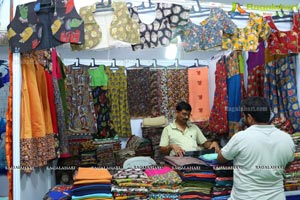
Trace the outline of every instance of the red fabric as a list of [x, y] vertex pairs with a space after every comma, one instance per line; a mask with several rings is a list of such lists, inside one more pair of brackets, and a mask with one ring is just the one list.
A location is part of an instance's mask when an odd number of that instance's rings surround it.
[[259, 96], [264, 97], [264, 65], [258, 65], [252, 70], [248, 72], [248, 80], [247, 91], [247, 95], [248, 97], [255, 96]]
[[55, 99], [54, 88], [53, 83], [52, 76], [46, 69], [45, 72], [46, 80], [47, 84], [48, 98], [50, 109], [51, 116], [53, 129], [53, 132], [57, 134], [58, 132], [58, 128], [56, 110]]
[[216, 77], [215, 81], [216, 87], [215, 92], [214, 101], [212, 109], [209, 120], [209, 130], [218, 134], [224, 134], [228, 132], [228, 128], [227, 113], [228, 99], [227, 88], [226, 75], [227, 73], [226, 68], [223, 62], [223, 60], [221, 60], [217, 63], [216, 68], [216, 70], [215, 75]]

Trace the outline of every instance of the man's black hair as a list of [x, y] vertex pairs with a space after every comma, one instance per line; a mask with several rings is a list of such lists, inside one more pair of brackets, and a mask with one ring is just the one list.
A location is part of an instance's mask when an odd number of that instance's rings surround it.
[[179, 111], [186, 110], [187, 111], [191, 111], [192, 109], [190, 104], [184, 101], [179, 102], [176, 106], [176, 110]]
[[257, 96], [253, 96], [255, 97], [250, 97], [242, 101], [241, 107], [242, 111], [246, 116], [249, 114], [253, 117], [256, 122], [261, 123], [268, 123], [270, 119], [270, 107], [268, 102], [265, 98]]

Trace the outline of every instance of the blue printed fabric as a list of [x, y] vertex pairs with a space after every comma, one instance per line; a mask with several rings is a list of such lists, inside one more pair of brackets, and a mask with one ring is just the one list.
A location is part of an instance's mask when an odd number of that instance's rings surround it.
[[[300, 112], [298, 100], [297, 95], [296, 81], [295, 70], [295, 57], [291, 56], [272, 61], [266, 64], [265, 69], [265, 77], [264, 88], [265, 96], [269, 101], [274, 117], [273, 123], [279, 123], [285, 126], [279, 126], [286, 129], [286, 131], [290, 133], [300, 131]], [[291, 128], [288, 127], [289, 123], [292, 127]], [[292, 128], [295, 130], [290, 130]]]
[[184, 50], [188, 52], [196, 50], [213, 48], [222, 44], [222, 38], [223, 32], [230, 34], [233, 34], [237, 27], [227, 14], [220, 8], [212, 8], [209, 17], [201, 23], [203, 25], [197, 25], [191, 22], [191, 21], [186, 25], [182, 28], [175, 30], [174, 37], [180, 34], [181, 40], [183, 43]]

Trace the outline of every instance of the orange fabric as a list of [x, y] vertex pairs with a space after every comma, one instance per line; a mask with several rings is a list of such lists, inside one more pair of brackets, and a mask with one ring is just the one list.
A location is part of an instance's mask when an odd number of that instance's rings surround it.
[[111, 182], [111, 180], [78, 180], [80, 181], [76, 181], [72, 184], [74, 185], [87, 184], [110, 184]]
[[112, 178], [112, 176], [108, 170], [103, 168], [88, 168], [80, 167], [79, 166], [78, 171], [74, 178], [75, 182], [77, 180], [111, 180]]
[[189, 102], [192, 108], [191, 117], [190, 116], [191, 121], [207, 121], [209, 118], [210, 112], [209, 95], [208, 74], [208, 67], [200, 67], [196, 68], [189, 68], [188, 70], [188, 74], [189, 96]]
[[[12, 147], [13, 149], [12, 138], [12, 97], [13, 99], [12, 82], [13, 77], [12, 70], [12, 65], [13, 55], [9, 50], [9, 64], [8, 62], [9, 68], [9, 73], [10, 80], [9, 85], [10, 83], [9, 89], [8, 104], [8, 108], [6, 114], [6, 139], [5, 147], [6, 149], [6, 155], [7, 165], [9, 166], [13, 166], [13, 157], [12, 151], [13, 153]], [[9, 200], [13, 200], [13, 175], [12, 170], [8, 170], [7, 176], [8, 180], [8, 190], [9, 188], [8, 194]]]

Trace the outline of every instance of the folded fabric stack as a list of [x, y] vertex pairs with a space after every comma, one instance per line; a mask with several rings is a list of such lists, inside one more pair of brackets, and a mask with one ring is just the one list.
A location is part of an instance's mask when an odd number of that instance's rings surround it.
[[197, 158], [189, 157], [177, 157], [165, 156], [165, 162], [171, 165], [177, 172], [180, 176], [182, 180], [180, 191], [180, 199], [211, 199], [211, 191], [215, 181], [215, 175], [212, 167], [211, 167], [203, 161]]
[[110, 173], [107, 169], [99, 168], [85, 168], [79, 167], [77, 173], [74, 178], [74, 182], [71, 191], [72, 196], [72, 200], [107, 200], [112, 199], [111, 188], [112, 175]]
[[151, 200], [175, 199], [179, 199], [179, 197], [180, 185], [182, 181], [179, 175], [171, 168], [166, 166], [160, 169], [150, 168], [152, 169], [146, 169], [145, 172], [151, 181], [152, 183], [152, 187], [150, 191], [149, 198]]
[[72, 186], [70, 185], [58, 185], [56, 186], [55, 186], [48, 191], [43, 198], [43, 200], [71, 200], [71, 190]]
[[117, 200], [124, 199], [147, 199], [149, 194], [149, 190], [151, 187], [151, 181], [142, 169], [137, 169], [127, 168], [129, 169], [124, 169], [120, 170], [116, 173], [113, 176], [113, 184], [111, 190], [115, 199]]
[[297, 132], [291, 135], [296, 147], [295, 156], [294, 160], [291, 164], [289, 168], [285, 171], [284, 178], [284, 187], [286, 191], [299, 190], [300, 190], [300, 172], [299, 174], [300, 168], [300, 132]]
[[205, 162], [212, 167], [213, 167], [215, 175], [216, 175], [215, 182], [215, 184], [212, 190], [212, 194], [213, 200], [226, 200], [229, 198], [233, 183], [233, 167], [231, 163], [229, 163], [225, 165], [219, 165], [217, 159], [218, 154], [216, 153], [207, 153], [209, 154], [204, 154], [199, 156], [199, 160], [200, 159]]

